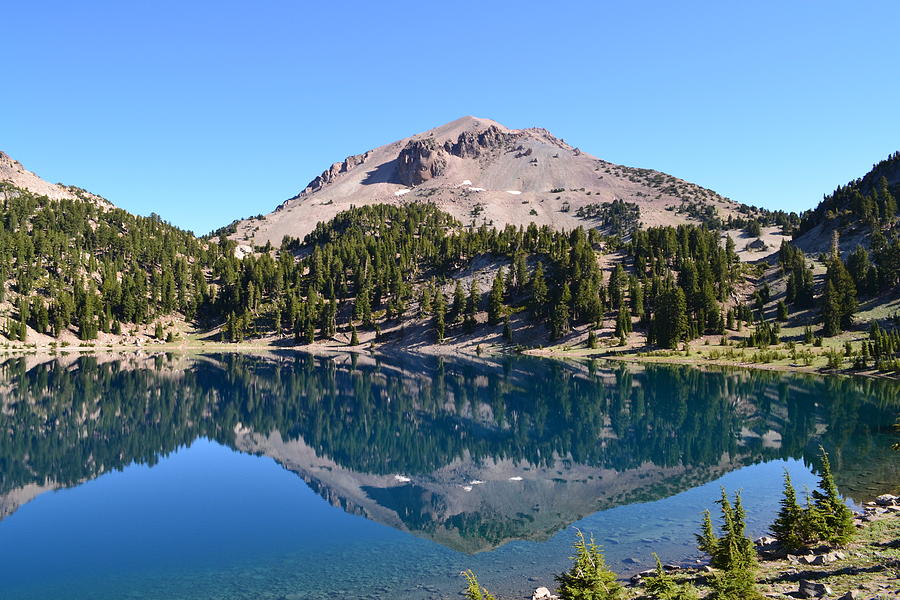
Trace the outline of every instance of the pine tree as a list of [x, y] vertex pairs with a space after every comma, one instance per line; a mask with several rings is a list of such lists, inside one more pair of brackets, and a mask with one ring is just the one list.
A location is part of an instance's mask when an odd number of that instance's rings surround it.
[[351, 333], [350, 346], [358, 346], [360, 342], [357, 331], [355, 325], [351, 325]]
[[548, 296], [548, 288], [544, 273], [543, 263], [539, 261], [536, 267], [532, 278], [531, 289], [531, 310], [535, 317], [542, 317], [546, 315]]
[[465, 310], [466, 298], [462, 284], [460, 280], [456, 280], [451, 311], [451, 320], [454, 322], [459, 322], [462, 318]]
[[710, 510], [705, 510], [701, 528], [701, 533], [696, 535], [698, 550], [711, 556], [717, 555], [719, 540], [715, 533], [711, 517]]
[[786, 321], [788, 318], [788, 309], [786, 304], [783, 300], [779, 300], [776, 307], [776, 317], [778, 321]]
[[438, 343], [444, 342], [445, 336], [445, 325], [446, 301], [442, 292], [438, 291], [434, 301], [434, 315], [433, 319], [436, 339]]
[[853, 521], [853, 514], [839, 494], [831, 469], [828, 454], [820, 445], [820, 458], [821, 478], [819, 484], [820, 490], [813, 490], [815, 505], [823, 515], [825, 528], [820, 537], [832, 544], [843, 545], [851, 540], [855, 532], [855, 527]]
[[736, 494], [733, 507], [723, 487], [721, 498], [717, 502], [720, 506], [723, 522], [721, 529], [722, 537], [717, 537], [713, 531], [711, 519], [708, 510], [705, 514], [701, 534], [697, 536], [699, 549], [711, 556], [711, 565], [720, 571], [713, 574], [710, 583], [713, 592], [707, 597], [716, 600], [755, 600], [763, 598], [756, 586], [755, 578], [756, 562], [756, 550], [751, 540], [745, 536], [746, 517], [740, 494]]
[[804, 536], [804, 511], [797, 502], [796, 495], [789, 472], [785, 468], [784, 475], [784, 488], [778, 516], [772, 526], [772, 532], [784, 548], [790, 551], [795, 551], [805, 546], [808, 540]]
[[824, 334], [829, 337], [835, 335], [848, 328], [852, 325], [852, 317], [858, 306], [856, 287], [851, 276], [838, 255], [834, 253], [829, 261], [826, 277], [826, 284], [823, 299], [823, 312]]
[[654, 317], [653, 328], [656, 341], [660, 346], [668, 348], [676, 348], [678, 343], [687, 338], [689, 329], [687, 317], [687, 305], [684, 292], [679, 287], [671, 286], [661, 295]]
[[567, 334], [570, 330], [570, 310], [569, 305], [571, 301], [571, 296], [568, 283], [564, 283], [558, 299], [553, 308], [551, 316], [551, 335], [552, 339], [557, 339]]
[[558, 593], [561, 600], [614, 600], [621, 598], [623, 589], [615, 573], [608, 569], [602, 552], [592, 536], [587, 540], [582, 532], [576, 529], [576, 540], [573, 546], [576, 554], [570, 558], [575, 562], [569, 570], [556, 576], [556, 580], [559, 584]]
[[503, 269], [500, 267], [493, 281], [489, 299], [488, 320], [491, 325], [496, 325], [501, 321], [503, 314], [504, 307], [503, 302], [504, 289], [503, 274]]

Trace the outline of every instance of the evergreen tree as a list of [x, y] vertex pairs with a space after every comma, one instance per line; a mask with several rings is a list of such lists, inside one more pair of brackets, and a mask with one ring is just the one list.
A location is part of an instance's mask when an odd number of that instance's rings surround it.
[[784, 485], [783, 496], [780, 502], [780, 509], [777, 517], [771, 528], [773, 534], [785, 549], [791, 551], [797, 551], [809, 543], [804, 534], [804, 511], [797, 502], [796, 495], [789, 472], [785, 468], [784, 475]]
[[492, 325], [498, 324], [502, 319], [504, 308], [503, 301], [504, 291], [503, 270], [501, 267], [494, 278], [490, 294], [488, 314], [488, 322]]
[[451, 320], [458, 323], [462, 318], [465, 310], [466, 300], [466, 296], [462, 284], [460, 280], [456, 280], [451, 311]]
[[479, 309], [481, 298], [481, 293], [478, 286], [477, 280], [474, 276], [470, 283], [466, 307], [466, 321], [470, 326], [475, 324], [476, 319], [476, 315]]
[[840, 496], [830, 467], [829, 455], [820, 445], [820, 458], [821, 478], [819, 484], [820, 490], [813, 490], [813, 496], [816, 507], [823, 516], [825, 528], [822, 532], [822, 538], [832, 544], [844, 545], [851, 540], [855, 532], [852, 512]]
[[435, 336], [438, 343], [444, 342], [445, 336], [445, 323], [446, 301], [442, 292], [438, 291], [434, 301], [434, 315], [433, 319], [435, 331]]
[[823, 311], [824, 335], [829, 336], [836, 335], [852, 325], [852, 317], [858, 305], [856, 288], [852, 278], [838, 255], [834, 253], [829, 261], [826, 277], [826, 284], [823, 299]]
[[574, 544], [575, 554], [572, 558], [574, 563], [569, 570], [556, 576], [560, 600], [616, 600], [622, 597], [623, 589], [615, 573], [608, 569], [601, 549], [595, 542], [592, 535], [588, 541], [580, 530], [576, 530], [576, 540]]
[[558, 299], [553, 308], [551, 316], [551, 335], [552, 339], [557, 339], [567, 334], [570, 330], [570, 310], [569, 306], [571, 299], [568, 283], [564, 283]]
[[542, 317], [546, 315], [548, 296], [548, 289], [543, 267], [543, 263], [539, 261], [536, 267], [532, 278], [531, 287], [531, 310], [535, 317]]
[[667, 348], [676, 348], [678, 343], [687, 338], [689, 330], [687, 316], [687, 306], [685, 294], [680, 288], [671, 286], [661, 294], [654, 316], [653, 327], [655, 339], [660, 346]]
[[786, 321], [788, 318], [788, 309], [786, 304], [783, 300], [779, 300], [777, 304], [776, 311], [777, 312], [776, 317], [778, 321]]

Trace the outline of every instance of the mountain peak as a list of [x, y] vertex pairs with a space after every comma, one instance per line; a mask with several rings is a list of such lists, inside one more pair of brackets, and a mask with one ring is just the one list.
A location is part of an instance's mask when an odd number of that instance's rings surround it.
[[691, 214], [719, 213], [722, 218], [737, 211], [738, 205], [707, 189], [660, 172], [616, 165], [589, 155], [540, 128], [511, 129], [493, 120], [468, 115], [434, 128], [336, 162], [267, 216], [239, 221], [231, 235], [238, 241], [262, 245], [268, 241], [278, 245], [285, 236], [302, 239], [319, 223], [350, 207], [381, 203], [400, 204], [415, 201], [432, 202], [466, 225], [483, 224], [525, 226], [531, 223], [562, 229], [599, 226], [597, 214], [603, 204], [619, 200], [639, 206], [639, 220], [646, 226], [683, 223], [691, 219]]

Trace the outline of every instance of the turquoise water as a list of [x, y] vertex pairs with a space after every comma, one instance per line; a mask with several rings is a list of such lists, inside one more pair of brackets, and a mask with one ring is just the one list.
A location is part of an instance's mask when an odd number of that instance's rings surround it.
[[169, 356], [106, 362], [84, 357], [73, 362], [10, 360], [2, 365], [5, 440], [0, 449], [0, 598], [131, 598], [455, 598], [461, 588], [460, 570], [472, 567], [485, 585], [507, 597], [521, 597], [565, 568], [574, 527], [593, 533], [605, 548], [611, 565], [625, 575], [650, 566], [652, 552], [673, 563], [698, 559], [692, 540], [703, 508], [712, 507], [720, 486], [743, 490], [753, 533], [763, 533], [776, 510], [783, 469], [788, 467], [799, 487], [816, 485], [811, 462], [820, 443], [830, 450], [841, 491], [857, 502], [883, 491], [898, 491], [900, 465], [888, 449], [900, 394], [895, 383], [655, 366], [642, 368], [515, 359], [484, 365], [438, 361], [376, 362], [366, 357], [329, 359], [292, 355], [262, 357], [224, 355], [196, 358]]

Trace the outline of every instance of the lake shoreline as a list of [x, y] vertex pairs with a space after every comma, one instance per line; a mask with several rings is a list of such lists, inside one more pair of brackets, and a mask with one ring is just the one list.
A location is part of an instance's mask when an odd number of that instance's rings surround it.
[[894, 381], [900, 380], [900, 376], [871, 369], [861, 371], [850, 369], [827, 369], [822, 367], [711, 359], [698, 352], [689, 355], [645, 356], [628, 349], [624, 352], [607, 349], [562, 349], [558, 347], [516, 350], [510, 347], [493, 344], [487, 346], [455, 343], [421, 345], [412, 347], [393, 342], [373, 346], [362, 344], [354, 346], [324, 343], [304, 344], [286, 343], [286, 339], [264, 338], [259, 340], [240, 342], [213, 342], [195, 339], [175, 342], [148, 342], [140, 344], [107, 343], [57, 344], [35, 344], [8, 342], [0, 349], [0, 355], [38, 355], [42, 356], [106, 354], [125, 355], [143, 352], [175, 352], [187, 354], [223, 353], [298, 352], [315, 355], [347, 355], [351, 354], [375, 356], [452, 357], [470, 360], [484, 360], [513, 354], [547, 359], [580, 361], [596, 359], [635, 364], [662, 364], [701, 367], [732, 368], [826, 376], [862, 377]]

